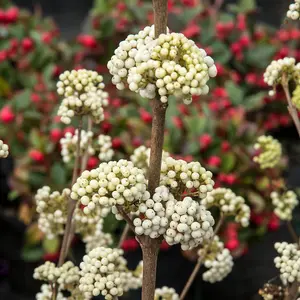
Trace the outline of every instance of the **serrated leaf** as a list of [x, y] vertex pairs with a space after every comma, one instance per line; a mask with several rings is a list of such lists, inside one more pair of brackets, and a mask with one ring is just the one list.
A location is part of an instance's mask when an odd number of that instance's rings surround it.
[[241, 105], [243, 101], [244, 96], [244, 92], [242, 88], [234, 83], [233, 81], [228, 81], [225, 83], [225, 87], [226, 89], [232, 104], [235, 106]]
[[56, 163], [52, 166], [50, 176], [53, 181], [56, 185], [64, 185], [66, 182], [67, 176], [65, 167], [59, 163]]
[[24, 110], [29, 107], [30, 103], [30, 99], [31, 91], [29, 90], [25, 90], [21, 92], [15, 95], [15, 96], [12, 100], [12, 104], [14, 108], [18, 111], [20, 111]]
[[227, 153], [223, 155], [222, 158], [221, 170], [226, 173], [232, 171], [235, 166], [236, 160], [236, 156], [232, 153]]
[[266, 94], [265, 92], [260, 92], [253, 95], [246, 97], [244, 101], [244, 106], [248, 112], [249, 111], [254, 110], [260, 108], [263, 104], [263, 99]]

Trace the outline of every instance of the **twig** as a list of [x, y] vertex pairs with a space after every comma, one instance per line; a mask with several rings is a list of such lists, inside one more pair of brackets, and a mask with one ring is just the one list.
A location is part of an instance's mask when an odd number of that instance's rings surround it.
[[120, 205], [116, 205], [118, 211], [121, 215], [123, 218], [127, 223], [130, 229], [134, 232], [134, 227], [133, 223], [131, 219], [128, 215]]
[[130, 230], [130, 228], [127, 222], [124, 228], [118, 244], [118, 248], [121, 248], [122, 246], [122, 245], [126, 239], [128, 234]]
[[[64, 234], [60, 255], [59, 259], [58, 266], [61, 266], [63, 264], [67, 254], [69, 248], [68, 246], [68, 242], [71, 231], [72, 221], [74, 211], [76, 207], [77, 201], [75, 201], [70, 198], [69, 197], [68, 204], [68, 212], [67, 221]], [[82, 119], [80, 119], [78, 127], [78, 137], [76, 147], [75, 160], [72, 179], [72, 185], [74, 184], [77, 178], [77, 175], [80, 158], [80, 149], [81, 135], [82, 123]]]
[[[90, 141], [89, 141], [86, 147], [85, 152], [82, 158], [81, 165], [81, 169], [80, 173], [82, 173], [85, 169], [86, 171], [87, 164], [89, 157], [89, 152], [88, 152], [90, 144]], [[88, 132], [92, 130], [92, 124], [93, 124], [92, 120], [90, 116], [88, 116], [88, 121], [87, 132]]]
[[291, 222], [292, 221], [287, 221], [287, 226], [290, 234], [294, 242], [298, 244], [299, 246], [299, 239], [297, 234]]
[[206, 246], [201, 257], [199, 257], [198, 261], [194, 268], [194, 269], [187, 282], [180, 296], [180, 300], [186, 299], [185, 298], [186, 296], [198, 273], [205, 257], [208, 250], [208, 249], [213, 241], [215, 236], [216, 236], [220, 229], [224, 221], [224, 215], [221, 215], [217, 224], [214, 230], [214, 232], [212, 237], [210, 241]]
[[300, 138], [300, 121], [298, 116], [298, 112], [292, 102], [290, 93], [289, 88], [289, 82], [285, 75], [284, 77], [283, 75], [282, 82], [282, 86], [285, 93], [288, 104], [288, 108], [287, 106], [288, 111], [292, 118], [297, 131]]

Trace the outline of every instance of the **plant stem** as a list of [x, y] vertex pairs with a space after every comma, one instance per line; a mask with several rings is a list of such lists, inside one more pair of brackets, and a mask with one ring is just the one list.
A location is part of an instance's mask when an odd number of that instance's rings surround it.
[[288, 80], [285, 75], [282, 80], [282, 86], [286, 96], [288, 104], [288, 108], [287, 106], [288, 111], [292, 118], [297, 131], [300, 138], [300, 121], [298, 116], [298, 112], [292, 102], [290, 93], [289, 88]]
[[199, 258], [196, 265], [195, 265], [194, 269], [187, 282], [180, 296], [180, 300], [186, 299], [185, 298], [196, 277], [199, 271], [204, 259], [208, 249], [213, 241], [215, 236], [219, 231], [225, 219], [223, 215], [220, 215], [219, 221], [218, 222], [214, 230], [213, 236], [212, 237], [210, 241], [205, 247], [206, 248], [203, 252], [203, 255], [200, 257]]
[[118, 244], [118, 248], [121, 248], [124, 241], [125, 241], [130, 230], [130, 228], [127, 222], [124, 228]]
[[295, 243], [299, 244], [299, 239], [297, 234], [291, 222], [292, 221], [287, 221], [287, 226], [290, 234], [292, 238]]
[[[69, 197], [68, 204], [68, 212], [67, 221], [64, 234], [60, 255], [59, 259], [58, 266], [61, 266], [63, 264], [68, 252], [70, 243], [68, 243], [69, 237], [71, 232], [72, 220], [74, 211], [76, 207], [77, 201], [75, 201], [70, 198]], [[74, 184], [77, 178], [77, 175], [80, 158], [80, 149], [81, 135], [82, 123], [82, 119], [80, 119], [78, 127], [78, 133], [77, 131], [78, 136], [77, 143], [76, 147], [75, 160], [72, 179], [72, 185]]]
[[[86, 147], [85, 152], [82, 158], [81, 163], [81, 168], [80, 173], [82, 173], [85, 169], [86, 171], [87, 166], [88, 158], [89, 160], [89, 155], [88, 151], [90, 144], [90, 142], [89, 142]], [[93, 123], [91, 117], [88, 116], [88, 120], [86, 121], [88, 121], [87, 132], [91, 131], [92, 129], [92, 125]]]
[[154, 298], [156, 281], [157, 261], [158, 256], [159, 248], [161, 241], [158, 239], [154, 239], [149, 238], [145, 239], [142, 239], [141, 245], [143, 257], [143, 273], [142, 296], [142, 300], [153, 300]]
[[[157, 95], [155, 99], [151, 100], [152, 108], [152, 115], [151, 146], [148, 176], [148, 190], [152, 196], [157, 186], [159, 186], [160, 180], [162, 153], [164, 138], [165, 119], [167, 104], [161, 102]], [[147, 236], [141, 236], [139, 239], [141, 245], [143, 256], [143, 275], [142, 296], [142, 300], [154, 300], [156, 278], [157, 258], [162, 238], [152, 239]], [[153, 0], [153, 5], [155, 28], [155, 37], [157, 38], [161, 34], [166, 33], [167, 29], [167, 0]]]

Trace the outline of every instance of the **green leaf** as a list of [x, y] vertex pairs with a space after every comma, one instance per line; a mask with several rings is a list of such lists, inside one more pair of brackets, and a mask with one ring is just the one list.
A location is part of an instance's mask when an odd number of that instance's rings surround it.
[[188, 132], [192, 135], [190, 136], [197, 136], [202, 134], [206, 129], [207, 125], [207, 121], [206, 117], [202, 116], [198, 116], [194, 117], [188, 117], [184, 119], [184, 122], [186, 126], [188, 128]]
[[23, 115], [24, 118], [30, 120], [40, 120], [42, 118], [42, 114], [37, 111], [31, 110], [27, 110], [29, 111], [25, 111]]
[[28, 88], [28, 90], [25, 90], [15, 95], [15, 96], [12, 100], [12, 104], [14, 108], [18, 111], [20, 111], [24, 110], [29, 107], [30, 103], [30, 98], [31, 92]]
[[38, 130], [37, 129], [33, 129], [33, 131], [32, 129], [29, 135], [29, 140], [31, 144], [33, 147], [34, 148], [41, 150], [43, 147], [43, 140], [40, 135]]
[[31, 248], [27, 248], [25, 247], [22, 252], [22, 257], [25, 261], [34, 262], [32, 261], [37, 261], [41, 259], [44, 253], [43, 249], [39, 247]]
[[114, 33], [115, 27], [115, 20], [111, 18], [109, 18], [105, 20], [104, 19], [101, 25], [101, 37], [104, 38], [109, 37]]
[[211, 45], [213, 53], [214, 60], [222, 64], [226, 64], [230, 59], [231, 57], [231, 53], [228, 48], [224, 43], [217, 41]]
[[12, 201], [16, 200], [20, 195], [18, 191], [17, 190], [13, 190], [9, 192], [8, 197], [9, 200]]
[[256, 1], [254, 0], [240, 0], [238, 5], [240, 9], [240, 12], [249, 12], [255, 10], [257, 5], [256, 6]]
[[67, 175], [65, 167], [60, 163], [55, 163], [52, 167], [50, 176], [53, 181], [56, 185], [63, 185], [65, 184], [67, 179]]
[[245, 54], [245, 61], [247, 64], [256, 68], [259, 68], [264, 70], [269, 64], [273, 56], [277, 50], [277, 47], [273, 45], [267, 44], [261, 44], [247, 50]]
[[183, 21], [186, 24], [192, 21], [197, 15], [203, 11], [204, 7], [201, 5], [197, 5], [197, 6], [191, 9], [184, 9], [181, 14], [178, 15], [178, 17], [179, 21]]
[[225, 87], [227, 91], [232, 104], [235, 106], [241, 105], [243, 101], [244, 96], [244, 92], [242, 88], [234, 83], [233, 81], [228, 81], [225, 83]]
[[249, 111], [254, 110], [260, 108], [263, 104], [263, 99], [266, 94], [265, 92], [260, 92], [253, 95], [246, 97], [244, 101], [244, 106], [248, 112]]
[[109, 12], [110, 8], [109, 1], [97, 0], [95, 0], [94, 5], [93, 12], [97, 14], [104, 14], [108, 12]]
[[44, 185], [46, 179], [46, 175], [45, 173], [31, 172], [29, 173], [28, 184], [32, 186], [33, 189], [35, 189], [39, 188]]
[[51, 239], [47, 239], [47, 238], [43, 240], [43, 246], [44, 250], [48, 253], [55, 253], [59, 248], [60, 243], [58, 238]]
[[236, 161], [236, 156], [232, 153], [227, 153], [223, 155], [222, 158], [221, 170], [226, 173], [232, 171], [233, 167], [234, 168]]

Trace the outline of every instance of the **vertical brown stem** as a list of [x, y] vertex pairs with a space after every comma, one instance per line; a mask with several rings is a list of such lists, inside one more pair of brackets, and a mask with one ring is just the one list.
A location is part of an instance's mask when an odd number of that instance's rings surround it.
[[[165, 117], [167, 105], [162, 103], [158, 97], [157, 97], [151, 101], [153, 115], [151, 137], [151, 147], [148, 177], [148, 190], [152, 196], [160, 181], [160, 176], [163, 144], [164, 140]], [[142, 296], [142, 300], [153, 300], [155, 292], [156, 276], [157, 258], [161, 242], [161, 238], [153, 239], [147, 236], [142, 236], [140, 239], [143, 255], [143, 277]], [[153, 5], [155, 25], [155, 36], [157, 37], [161, 34], [166, 33], [167, 27], [167, 0], [153, 0]]]
[[156, 279], [157, 263], [160, 241], [151, 239], [152, 238], [146, 238], [148, 239], [143, 239], [143, 243], [142, 241], [141, 245], [143, 257], [143, 275], [142, 296], [142, 300], [152, 300], [154, 299]]

